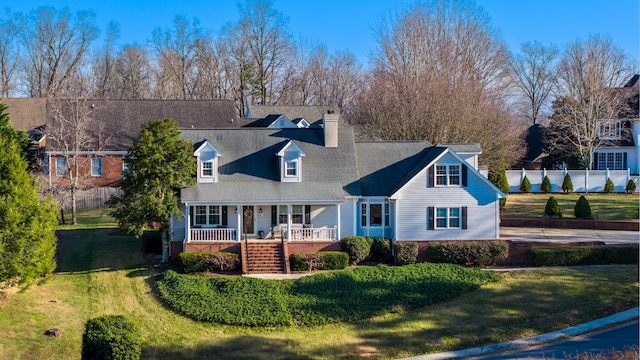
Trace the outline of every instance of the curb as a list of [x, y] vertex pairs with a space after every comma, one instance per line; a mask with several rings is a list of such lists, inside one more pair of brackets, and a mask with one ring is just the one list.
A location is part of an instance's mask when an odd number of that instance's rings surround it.
[[531, 337], [507, 342], [460, 350], [433, 354], [422, 355], [406, 358], [401, 360], [430, 360], [455, 359], [464, 357], [482, 355], [506, 350], [535, 345], [559, 339], [564, 337], [582, 334], [597, 329], [639, 317], [640, 313], [640, 307], [636, 307], [610, 316], [592, 321], [565, 329]]

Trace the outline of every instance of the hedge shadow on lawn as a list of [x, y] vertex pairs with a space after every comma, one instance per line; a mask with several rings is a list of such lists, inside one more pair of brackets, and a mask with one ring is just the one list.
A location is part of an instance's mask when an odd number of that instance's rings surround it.
[[357, 321], [392, 312], [429, 305], [456, 297], [485, 283], [497, 280], [498, 274], [447, 264], [418, 264], [401, 267], [391, 267], [383, 265], [320, 274], [295, 280], [278, 281], [249, 278], [205, 278], [179, 274], [169, 271], [160, 275], [157, 283], [161, 298], [176, 311], [194, 319], [234, 325], [255, 326], [287, 326], [292, 324], [310, 326], [332, 323]]

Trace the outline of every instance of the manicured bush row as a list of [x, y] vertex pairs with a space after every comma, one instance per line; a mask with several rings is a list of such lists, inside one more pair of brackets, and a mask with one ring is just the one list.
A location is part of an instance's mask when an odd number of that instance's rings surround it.
[[179, 254], [179, 263], [184, 273], [189, 273], [209, 271], [230, 271], [237, 270], [241, 264], [239, 255], [235, 253], [223, 252], [216, 252], [212, 253], [204, 252], [184, 252]]
[[249, 326], [315, 325], [362, 320], [387, 313], [424, 306], [450, 299], [477, 288], [481, 285], [499, 279], [497, 273], [466, 268], [450, 264], [433, 264], [424, 263], [400, 267], [382, 265], [323, 273], [294, 280], [277, 281], [249, 278], [197, 277], [168, 271], [157, 276], [158, 289], [163, 300], [177, 311], [197, 320]]
[[322, 251], [324, 252], [291, 254], [290, 259], [290, 266], [292, 271], [331, 270], [338, 270], [346, 268], [349, 262], [349, 257], [347, 253], [334, 251]]
[[457, 242], [433, 243], [427, 246], [426, 252], [428, 261], [442, 263], [450, 263], [469, 266], [483, 266], [494, 265], [498, 263], [506, 257], [508, 252], [508, 246], [503, 242], [477, 241], [469, 242], [468, 241]]
[[108, 315], [88, 320], [85, 326], [82, 347], [82, 359], [105, 360], [135, 360], [140, 359], [142, 346], [141, 345], [141, 339], [139, 331], [132, 321], [124, 316], [120, 315]]
[[562, 266], [585, 265], [622, 264], [637, 264], [639, 252], [637, 244], [628, 246], [608, 246], [586, 247], [563, 247], [559, 248], [547, 247], [533, 247], [529, 249], [529, 255], [530, 263], [535, 266]]
[[377, 237], [379, 238], [367, 238], [370, 243], [370, 253], [368, 259], [372, 261], [381, 262], [386, 262], [392, 260], [391, 247], [391, 243], [390, 239]]
[[418, 250], [418, 245], [414, 242], [409, 242], [399, 241], [394, 243], [395, 257], [393, 262], [397, 265], [402, 265], [415, 264], [417, 260]]

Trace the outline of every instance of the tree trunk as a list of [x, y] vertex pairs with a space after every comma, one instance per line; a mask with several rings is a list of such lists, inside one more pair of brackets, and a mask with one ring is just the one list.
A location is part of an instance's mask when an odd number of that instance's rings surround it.
[[161, 226], [159, 230], [161, 234], [162, 241], [163, 247], [162, 258], [161, 263], [168, 263], [169, 259], [169, 252], [170, 240], [169, 227], [166, 223], [166, 222], [161, 225]]
[[77, 225], [77, 207], [76, 200], [77, 196], [75, 186], [72, 186], [70, 190], [71, 190], [72, 219], [72, 223], [73, 225]]

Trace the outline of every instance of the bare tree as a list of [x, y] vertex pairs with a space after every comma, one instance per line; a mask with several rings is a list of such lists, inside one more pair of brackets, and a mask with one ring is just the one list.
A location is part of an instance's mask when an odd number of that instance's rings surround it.
[[[63, 179], [64, 187], [71, 199], [72, 209], [72, 221], [74, 225], [77, 223], [76, 212], [77, 191], [92, 185], [91, 168], [92, 157], [87, 155], [102, 150], [110, 141], [111, 136], [105, 133], [101, 124], [93, 120], [93, 112], [96, 111], [95, 106], [86, 98], [66, 98], [49, 101], [50, 107], [48, 116], [50, 120], [47, 126], [47, 137], [49, 144], [60, 152], [60, 156], [64, 159], [59, 169], [57, 164], [49, 164], [50, 171], [60, 171], [58, 175]], [[50, 182], [50, 187], [55, 188], [62, 184]]]
[[238, 28], [247, 44], [251, 63], [255, 73], [255, 91], [251, 102], [266, 105], [274, 105], [278, 103], [280, 98], [284, 93], [288, 84], [287, 79], [289, 67], [287, 61], [291, 53], [291, 47], [289, 37], [286, 30], [288, 20], [277, 11], [270, 0], [246, 0], [245, 4], [240, 8], [241, 16]]
[[23, 65], [29, 95], [35, 97], [43, 97], [56, 96], [84, 57], [90, 45], [98, 37], [98, 29], [95, 24], [95, 14], [91, 11], [79, 11], [73, 16], [68, 8], [57, 10], [52, 7], [40, 7], [29, 14], [27, 27], [21, 34], [21, 39], [25, 49], [27, 60]]
[[105, 35], [104, 43], [101, 49], [97, 50], [93, 57], [93, 60], [91, 65], [95, 88], [94, 97], [103, 99], [115, 97], [116, 89], [116, 82], [115, 65], [117, 54], [116, 46], [117, 41], [120, 37], [120, 25], [113, 21], [108, 24]]
[[9, 9], [5, 9], [5, 19], [0, 18], [0, 97], [8, 97], [11, 91], [15, 86], [13, 76], [18, 65], [20, 55], [18, 43], [18, 37], [20, 33], [24, 28], [24, 20], [22, 14], [18, 13], [12, 13]]
[[254, 86], [256, 74], [254, 65], [251, 61], [250, 57], [248, 40], [243, 37], [238, 25], [228, 25], [223, 28], [217, 44], [218, 53], [222, 62], [221, 66], [226, 79], [225, 84], [230, 90], [240, 116], [244, 116], [251, 96], [256, 91]]
[[523, 114], [530, 124], [535, 125], [542, 109], [546, 106], [554, 85], [555, 71], [555, 66], [554, 61], [558, 53], [558, 49], [553, 45], [546, 47], [538, 42], [527, 42], [521, 46], [521, 52], [516, 55], [511, 63], [511, 73], [513, 82], [523, 99]]
[[127, 45], [118, 54], [114, 65], [115, 91], [114, 98], [125, 99], [142, 99], [149, 98], [151, 93], [151, 67], [148, 53], [144, 47], [133, 45]]
[[591, 35], [585, 40], [578, 40], [568, 45], [561, 58], [557, 73], [558, 97], [555, 103], [554, 115], [548, 133], [547, 145], [551, 148], [561, 148], [568, 149], [577, 155], [580, 166], [591, 168], [593, 164], [592, 153], [604, 142], [599, 136], [598, 128], [602, 120], [615, 119], [623, 106], [623, 99], [617, 97], [613, 89], [620, 86], [632, 73], [632, 67], [626, 54], [608, 38], [597, 35]]
[[209, 41], [204, 30], [200, 26], [198, 19], [194, 19], [191, 23], [183, 16], [175, 16], [173, 28], [155, 29], [152, 36], [152, 44], [158, 59], [158, 70], [161, 75], [159, 78], [163, 79], [162, 85], [171, 87], [171, 90], [166, 89], [164, 94], [172, 94], [168, 97], [183, 99], [191, 99], [194, 91], [194, 79], [197, 75], [198, 71], [198, 50], [200, 47], [199, 43]]
[[350, 121], [358, 124], [368, 138], [392, 140], [426, 140], [432, 143], [463, 142], [476, 142], [481, 144], [483, 151], [482, 160], [484, 164], [491, 164], [503, 158], [508, 163], [517, 158], [522, 150], [516, 126], [506, 104], [508, 79], [508, 53], [496, 32], [489, 24], [488, 16], [479, 8], [468, 2], [447, 2], [434, 1], [420, 3], [392, 18], [390, 23], [383, 23], [376, 32], [379, 48], [373, 58], [373, 66], [366, 78], [366, 86], [357, 98], [357, 104], [349, 117]]

